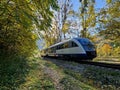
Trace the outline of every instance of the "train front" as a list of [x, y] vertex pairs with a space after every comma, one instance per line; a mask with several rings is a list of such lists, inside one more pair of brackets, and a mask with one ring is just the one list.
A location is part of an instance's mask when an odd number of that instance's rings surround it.
[[77, 39], [80, 43], [84, 49], [86, 53], [87, 56], [86, 59], [92, 59], [96, 57], [97, 55], [95, 47], [91, 41], [89, 39], [85, 38], [80, 38], [82, 39]]

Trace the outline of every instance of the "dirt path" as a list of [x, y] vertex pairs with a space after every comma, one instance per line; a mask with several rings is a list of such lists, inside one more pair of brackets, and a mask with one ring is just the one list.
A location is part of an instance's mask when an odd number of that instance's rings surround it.
[[44, 67], [44, 71], [46, 75], [47, 74], [52, 80], [55, 86], [55, 89], [58, 90], [64, 90], [64, 89], [63, 85], [59, 83], [62, 78], [62, 77], [57, 71], [53, 69], [48, 67]]

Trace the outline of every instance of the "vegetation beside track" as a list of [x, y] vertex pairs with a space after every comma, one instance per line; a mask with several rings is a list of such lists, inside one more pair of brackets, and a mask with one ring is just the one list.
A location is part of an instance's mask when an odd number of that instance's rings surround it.
[[[84, 90], [102, 90], [100, 89], [107, 90], [115, 90], [120, 89], [120, 80], [119, 75], [120, 77], [120, 71], [116, 69], [108, 69], [95, 66], [80, 64], [79, 64], [75, 62], [71, 62], [59, 60], [49, 60], [38, 58], [33, 57], [29, 58], [19, 58], [14, 56], [14, 59], [13, 57], [3, 58], [5, 60], [1, 61], [0, 66], [1, 70], [0, 71], [0, 90], [42, 90]], [[1, 56], [0, 59], [2, 59]]]
[[[97, 66], [89, 65], [79, 64], [75, 62], [71, 62], [59, 60], [51, 59], [53, 60], [49, 59], [51, 60], [46, 62], [47, 64], [49, 61], [49, 65], [47, 66], [51, 67], [56, 65], [59, 66], [58, 72], [60, 69], [64, 74], [67, 77], [63, 78], [62, 82], [65, 86], [66, 87], [71, 88], [69, 87], [74, 87], [75, 89], [74, 85], [80, 86], [78, 85], [72, 82], [75, 80], [73, 79], [78, 80], [74, 82], [79, 82], [82, 87], [83, 85], [82, 89], [88, 88], [85, 90], [89, 90], [87, 89], [90, 88], [93, 90], [95, 89], [99, 90], [103, 89], [101, 90], [118, 90], [120, 89], [119, 85], [120, 87], [120, 77], [119, 79], [120, 74], [120, 70], [108, 68]], [[87, 85], [86, 87], [85, 85], [85, 88], [83, 84]], [[71, 82], [72, 84], [72, 85], [68, 83]], [[67, 81], [69, 82], [66, 82]]]
[[107, 56], [105, 57], [97, 57], [93, 60], [96, 61], [104, 61], [116, 63], [116, 62], [120, 62], [120, 57]]
[[12, 57], [7, 58], [3, 58], [3, 59], [0, 64], [0, 90], [54, 90], [54, 85], [50, 78], [46, 75], [45, 74], [43, 70], [43, 67], [40, 59], [38, 58], [19, 58], [14, 56], [14, 58]]

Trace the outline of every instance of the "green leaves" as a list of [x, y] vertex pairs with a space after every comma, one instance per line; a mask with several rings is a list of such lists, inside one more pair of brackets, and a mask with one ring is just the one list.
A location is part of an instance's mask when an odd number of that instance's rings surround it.
[[28, 56], [32, 54], [34, 49], [36, 49], [36, 41], [38, 37], [38, 32], [37, 34], [36, 29], [39, 31], [44, 30], [48, 30], [48, 29], [51, 25], [51, 19], [53, 16], [53, 14], [51, 10], [49, 9], [57, 9], [57, 7], [56, 0], [11, 0], [1, 0], [0, 3], [0, 50], [2, 50], [9, 54], [16, 54], [16, 53], [20, 55]]
[[108, 4], [107, 3], [107, 8], [106, 8], [103, 10], [102, 8], [101, 13], [101, 18], [100, 19], [102, 20], [101, 24], [104, 28], [104, 31], [101, 30], [101, 35], [104, 35], [106, 37], [104, 38], [110, 39], [116, 41], [116, 40], [119, 41], [120, 39], [120, 25], [119, 27], [120, 23], [119, 18], [120, 18], [120, 14], [119, 10], [120, 8], [120, 4], [119, 0], [112, 0], [114, 1], [110, 0], [107, 0]]
[[94, 7], [95, 9], [94, 4], [95, 6], [95, 0], [84, 0], [80, 3], [82, 4], [80, 8], [81, 13], [80, 14], [80, 18], [83, 20], [81, 21], [83, 30], [81, 32], [81, 36], [84, 37], [89, 37], [87, 36], [88, 30], [89, 29], [95, 27], [96, 23], [96, 15]]

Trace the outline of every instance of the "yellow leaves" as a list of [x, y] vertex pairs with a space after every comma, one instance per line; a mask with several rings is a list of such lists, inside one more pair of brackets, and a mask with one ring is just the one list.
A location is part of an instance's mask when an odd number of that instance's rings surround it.
[[91, 27], [94, 27], [95, 25], [95, 23], [93, 23], [92, 22]]
[[[97, 52], [99, 56], [108, 56], [112, 54], [113, 48], [109, 43], [102, 43], [100, 44], [101, 43], [97, 44]], [[98, 40], [97, 39], [97, 41], [98, 41]]]
[[[82, 19], [82, 27], [85, 28], [90, 28], [95, 26], [96, 25], [95, 21], [96, 21], [95, 9], [94, 8], [94, 3], [90, 3], [95, 1], [88, 0], [89, 4], [88, 2], [88, 6], [84, 13], [82, 13], [80, 15]], [[80, 8], [81, 12], [82, 12], [82, 9], [84, 8]]]
[[36, 34], [32, 34], [34, 35], [31, 35], [31, 38], [34, 40], [36, 40], [37, 37]]
[[105, 43], [105, 45], [104, 43], [101, 49], [102, 51], [105, 55], [109, 55], [111, 52], [112, 48], [109, 44]]
[[92, 41], [93, 42], [97, 42], [99, 40], [99, 36], [98, 38], [95, 34], [94, 37], [93, 35], [91, 39]]
[[118, 48], [117, 46], [114, 50], [113, 54], [118, 55], [120, 55], [120, 45]]
[[74, 13], [73, 9], [72, 11], [71, 9], [69, 12], [70, 15], [73, 15]]
[[112, 0], [106, 0], [106, 1], [108, 4], [111, 3]]
[[29, 3], [31, 0], [25, 0]]
[[67, 32], [69, 28], [69, 24], [67, 23], [64, 24], [62, 29], [63, 33], [66, 33]]
[[119, 10], [120, 12], [120, 2], [114, 2], [114, 4], [111, 4], [113, 5], [109, 7], [108, 12], [111, 16], [115, 18], [119, 18], [120, 14]]
[[94, 6], [92, 5], [90, 6], [89, 7], [89, 13], [94, 12]]
[[94, 27], [96, 23], [95, 24], [96, 19], [95, 14], [91, 14], [86, 20], [85, 27], [90, 27], [88, 26], [93, 27]]
[[[84, 12], [83, 14], [82, 11], [81, 12], [79, 16], [82, 17], [84, 16]], [[79, 9], [81, 10], [82, 10], [83, 9]]]

